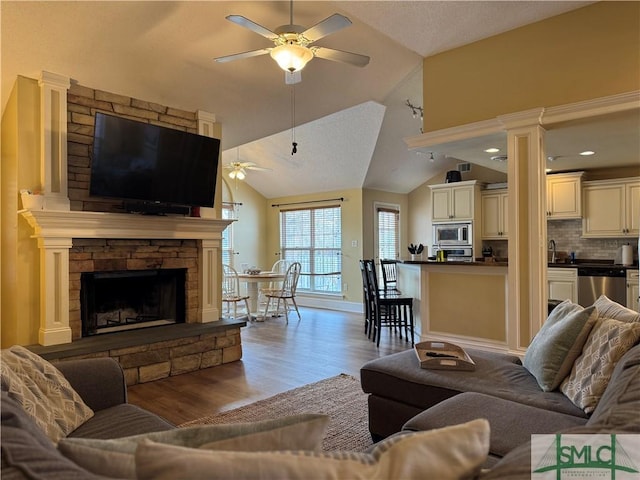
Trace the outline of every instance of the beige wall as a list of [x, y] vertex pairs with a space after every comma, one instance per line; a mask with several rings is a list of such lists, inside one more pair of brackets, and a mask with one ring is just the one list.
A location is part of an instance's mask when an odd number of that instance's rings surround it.
[[268, 229], [265, 198], [245, 182], [231, 180], [223, 170], [222, 183], [222, 188], [226, 190], [225, 201], [237, 202], [243, 204], [238, 207], [238, 219], [233, 225], [233, 237], [234, 250], [238, 254], [234, 256], [233, 263], [234, 267], [239, 270], [240, 266], [244, 263], [264, 269], [269, 269], [275, 260], [273, 254], [267, 250], [266, 233]]
[[[339, 204], [342, 208], [342, 276], [343, 286], [346, 282], [347, 288], [343, 293], [345, 301], [362, 302], [362, 281], [358, 261], [362, 258], [363, 222], [363, 202], [361, 189], [351, 189], [346, 190], [320, 193], [316, 194], [274, 198], [265, 200], [267, 220], [266, 238], [267, 248], [267, 257], [269, 261], [275, 258], [273, 254], [279, 251], [279, 216], [280, 208], [271, 206], [275, 204], [281, 204], [303, 202], [314, 202], [312, 203], [303, 203], [296, 206], [303, 208], [326, 205], [334, 205]], [[343, 202], [331, 201], [323, 202], [323, 200], [339, 198], [344, 198]], [[356, 242], [356, 247], [352, 246], [352, 242]], [[282, 208], [287, 208], [283, 204]]]
[[560, 105], [637, 90], [640, 84], [640, 56], [638, 52], [640, 24], [640, 2], [600, 2], [595, 4], [526, 26], [437, 55], [425, 58], [423, 75], [425, 120], [423, 129], [427, 132], [493, 118], [501, 114], [523, 111], [533, 108]]
[[22, 207], [19, 198], [19, 190], [24, 189], [38, 190], [40, 183], [39, 161], [32, 161], [40, 158], [40, 136], [39, 132], [40, 92], [37, 81], [23, 77], [18, 77], [2, 118], [2, 140], [1, 161], [2, 167], [1, 192], [2, 237], [1, 250], [1, 327], [2, 339], [1, 344], [2, 348], [15, 344], [37, 344], [39, 323], [39, 252], [36, 240], [30, 238], [31, 230], [27, 222], [16, 213]]

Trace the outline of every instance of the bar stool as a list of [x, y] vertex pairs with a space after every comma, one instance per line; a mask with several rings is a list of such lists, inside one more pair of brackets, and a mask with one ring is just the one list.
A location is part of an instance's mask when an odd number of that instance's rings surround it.
[[388, 326], [391, 330], [395, 330], [399, 332], [400, 338], [402, 338], [402, 331], [404, 328], [406, 341], [411, 335], [411, 345], [414, 346], [413, 298], [400, 295], [396, 292], [387, 292], [379, 290], [375, 265], [373, 261], [365, 261], [364, 265], [368, 281], [368, 294], [371, 301], [370, 324], [369, 328], [373, 330], [373, 339], [379, 347], [382, 326]]

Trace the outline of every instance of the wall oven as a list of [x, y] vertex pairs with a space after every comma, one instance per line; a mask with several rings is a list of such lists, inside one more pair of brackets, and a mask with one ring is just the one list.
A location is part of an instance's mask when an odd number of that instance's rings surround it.
[[443, 247], [449, 246], [464, 247], [471, 247], [473, 242], [472, 229], [472, 225], [471, 221], [466, 223], [455, 223], [433, 224], [433, 245]]
[[474, 260], [473, 255], [473, 249], [470, 247], [455, 247], [451, 246], [443, 247], [434, 246], [433, 249], [437, 257], [437, 251], [439, 250], [443, 251], [444, 261], [468, 262], [472, 262]]

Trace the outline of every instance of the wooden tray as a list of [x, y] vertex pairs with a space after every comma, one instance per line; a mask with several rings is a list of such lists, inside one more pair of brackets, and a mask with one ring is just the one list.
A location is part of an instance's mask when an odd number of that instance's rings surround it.
[[421, 368], [430, 369], [470, 371], [475, 371], [475, 363], [463, 348], [457, 345], [448, 342], [434, 341], [426, 341], [415, 344], [414, 348], [420, 363]]

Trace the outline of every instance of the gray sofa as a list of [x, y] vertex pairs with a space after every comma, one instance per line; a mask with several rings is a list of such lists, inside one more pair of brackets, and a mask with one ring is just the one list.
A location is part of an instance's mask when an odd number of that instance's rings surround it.
[[460, 423], [477, 418], [488, 418], [491, 429], [490, 452], [486, 466], [492, 468], [485, 474], [486, 478], [530, 478], [530, 442], [532, 434], [569, 433], [616, 433], [627, 432], [640, 433], [640, 345], [636, 345], [627, 352], [617, 364], [611, 379], [595, 411], [589, 417], [559, 391], [543, 392], [534, 377], [524, 367], [517, 356], [474, 350], [467, 350], [477, 365], [473, 372], [420, 369], [415, 351], [409, 350], [370, 361], [361, 368], [361, 382], [363, 390], [369, 394], [369, 428], [375, 440], [403, 430], [427, 430]]
[[[143, 433], [160, 431], [176, 428], [172, 424], [154, 414], [136, 406], [127, 403], [127, 393], [124, 375], [120, 366], [113, 358], [101, 358], [62, 362], [55, 364], [87, 405], [94, 411], [95, 415], [71, 433], [69, 437], [108, 439]], [[1, 401], [2, 420], [1, 439], [2, 460], [1, 479], [59, 479], [64, 480], [101, 478], [81, 468], [61, 454], [52, 442], [28, 415], [22, 409], [20, 405], [3, 391]]]

